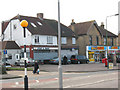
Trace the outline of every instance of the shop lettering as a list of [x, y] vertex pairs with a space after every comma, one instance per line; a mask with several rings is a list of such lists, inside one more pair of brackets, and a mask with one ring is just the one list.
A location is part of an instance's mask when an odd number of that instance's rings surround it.
[[111, 47], [111, 49], [118, 49], [118, 47]]
[[98, 48], [96, 47], [91, 47], [92, 50], [96, 50]]
[[104, 50], [104, 47], [97, 47], [98, 50]]

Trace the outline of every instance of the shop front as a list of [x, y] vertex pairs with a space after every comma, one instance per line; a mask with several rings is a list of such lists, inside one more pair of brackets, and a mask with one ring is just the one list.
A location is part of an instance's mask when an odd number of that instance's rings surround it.
[[108, 60], [110, 57], [111, 60], [112, 58], [111, 56], [111, 59], [110, 56], [114, 55], [118, 56], [116, 55], [119, 55], [120, 51], [120, 46], [87, 46], [86, 49], [86, 55], [90, 62], [98, 62], [102, 60], [103, 58], [107, 58], [108, 56]]
[[99, 62], [104, 58], [107, 56], [107, 47], [105, 46], [87, 46], [86, 49], [86, 55], [90, 62]]

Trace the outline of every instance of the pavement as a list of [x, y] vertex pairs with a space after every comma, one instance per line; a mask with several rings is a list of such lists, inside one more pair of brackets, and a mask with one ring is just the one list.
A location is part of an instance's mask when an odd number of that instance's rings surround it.
[[[106, 71], [116, 70], [120, 69], [119, 66], [120, 68], [120, 64], [118, 64], [115, 66], [113, 66], [113, 69], [109, 69], [106, 67], [105, 66], [103, 63], [91, 63], [89, 64], [74, 64], [66, 65], [62, 65], [62, 69], [63, 73], [78, 73], [87, 72], [91, 72]], [[33, 74], [32, 71], [27, 71], [27, 75], [30, 77], [36, 77], [36, 75], [42, 75], [40, 76], [44, 75], [43, 76], [47, 75], [45, 76], [52, 75], [56, 75], [54, 74], [58, 73], [58, 65], [51, 65], [47, 64], [49, 65], [41, 65], [40, 68], [40, 74]], [[24, 76], [24, 71], [7, 71], [7, 74], [0, 75], [0, 79], [8, 79], [19, 78], [23, 78]]]

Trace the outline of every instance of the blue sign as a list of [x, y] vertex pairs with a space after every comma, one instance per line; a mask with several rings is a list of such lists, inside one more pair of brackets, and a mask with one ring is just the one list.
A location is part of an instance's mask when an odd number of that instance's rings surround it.
[[4, 50], [3, 53], [6, 54], [7, 54], [7, 50]]

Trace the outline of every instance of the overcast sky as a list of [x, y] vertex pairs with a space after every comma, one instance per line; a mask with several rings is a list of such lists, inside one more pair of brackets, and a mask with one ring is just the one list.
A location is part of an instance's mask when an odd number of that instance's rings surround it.
[[[113, 15], [118, 13], [118, 3], [120, 0], [60, 0], [61, 19], [61, 23], [65, 24], [66, 26], [70, 25], [72, 19], [74, 19], [76, 23], [88, 21], [92, 20], [96, 20], [96, 21], [100, 26], [101, 22], [107, 23], [105, 22], [106, 16]], [[58, 0], [1, 0], [0, 5], [0, 22], [5, 21], [3, 20], [8, 20], [17, 15], [18, 14], [27, 16], [31, 16], [36, 17], [36, 14], [39, 13], [44, 13], [44, 18], [53, 19], [58, 20], [58, 3], [57, 5]], [[108, 18], [108, 30], [116, 34], [118, 33], [118, 16], [115, 16]]]

